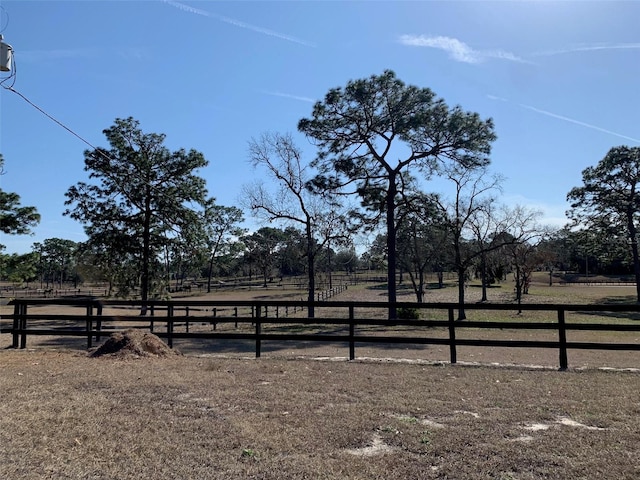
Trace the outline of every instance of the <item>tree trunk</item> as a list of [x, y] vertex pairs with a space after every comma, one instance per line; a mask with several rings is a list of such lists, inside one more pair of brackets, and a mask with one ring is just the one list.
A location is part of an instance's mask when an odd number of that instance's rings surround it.
[[640, 261], [638, 249], [637, 231], [633, 219], [633, 213], [627, 215], [628, 228], [631, 244], [633, 263], [634, 269], [634, 273], [636, 284], [636, 292], [637, 302], [640, 303]]
[[522, 284], [520, 271], [520, 267], [516, 265], [516, 293], [517, 301], [519, 309], [518, 310], [518, 314], [522, 313], [521, 307], [520, 309], [522, 294]]
[[308, 274], [308, 300], [309, 304], [308, 309], [308, 318], [314, 318], [315, 314], [314, 306], [312, 304], [315, 299], [315, 258], [312, 233], [311, 229], [311, 225], [308, 221], [306, 224], [307, 248]]
[[142, 268], [141, 291], [141, 300], [142, 304], [140, 314], [141, 316], [145, 316], [147, 312], [147, 307], [146, 302], [148, 301], [149, 291], [149, 282], [150, 244], [150, 238], [151, 234], [150, 230], [151, 218], [151, 197], [150, 186], [147, 184], [143, 229], [143, 249]]
[[386, 198], [386, 213], [387, 235], [388, 271], [387, 277], [388, 281], [389, 319], [397, 319], [396, 303], [397, 299], [396, 274], [396, 237], [395, 214], [395, 197], [397, 193], [396, 178], [395, 172], [389, 172], [389, 185]]
[[458, 301], [459, 305], [458, 312], [458, 316], [457, 320], [461, 321], [466, 319], [466, 314], [464, 306], [465, 298], [465, 285], [466, 269], [462, 267], [458, 267]]
[[207, 289], [207, 293], [210, 293], [211, 291], [212, 272], [214, 259], [213, 253], [210, 257], [209, 264], [208, 274]]
[[632, 243], [632, 251], [634, 267], [634, 272], [636, 284], [636, 290], [637, 302], [640, 303], [640, 263], [638, 249], [638, 243], [635, 239]]
[[486, 257], [483, 251], [481, 258], [481, 277], [482, 291], [482, 295], [481, 302], [487, 302], [487, 291], [486, 258]]

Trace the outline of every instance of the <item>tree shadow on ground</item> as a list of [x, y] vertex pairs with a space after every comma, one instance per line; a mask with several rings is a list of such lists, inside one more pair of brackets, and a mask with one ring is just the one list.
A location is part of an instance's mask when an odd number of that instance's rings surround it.
[[[594, 316], [640, 321], [640, 312], [624, 311], [618, 311], [614, 312], [608, 311], [579, 311], [578, 313], [585, 315]], [[603, 305], [631, 305], [635, 306], [638, 304], [636, 295], [627, 295], [623, 296], [614, 296], [604, 297], [598, 300], [596, 304]]]

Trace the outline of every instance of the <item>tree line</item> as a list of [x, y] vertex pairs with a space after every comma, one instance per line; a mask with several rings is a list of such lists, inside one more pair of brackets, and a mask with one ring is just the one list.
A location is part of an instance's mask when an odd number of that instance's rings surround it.
[[[199, 170], [209, 164], [200, 151], [180, 149], [172, 152], [164, 146], [165, 135], [143, 132], [135, 118], [118, 119], [103, 132], [110, 147], [84, 151], [84, 163], [88, 178], [67, 189], [65, 214], [83, 224], [88, 240], [79, 244], [58, 238], [34, 244], [31, 254], [1, 256], [0, 275], [10, 281], [50, 283], [88, 279], [106, 281], [111, 295], [138, 295], [143, 300], [161, 297], [188, 278], [205, 279], [209, 292], [215, 279], [230, 276], [260, 277], [266, 286], [275, 276], [306, 275], [309, 301], [314, 299], [318, 273], [367, 267], [385, 268], [391, 319], [395, 317], [398, 283], [407, 277], [419, 302], [425, 301], [428, 275], [436, 275], [441, 285], [444, 272], [456, 272], [459, 304], [464, 305], [465, 283], [473, 276], [482, 279], [483, 300], [487, 300], [487, 287], [513, 273], [518, 300], [526, 292], [533, 270], [583, 270], [589, 273], [632, 273], [640, 280], [636, 225], [640, 204], [636, 190], [640, 176], [639, 148], [614, 147], [598, 165], [583, 170], [583, 185], [568, 192], [570, 224], [556, 231], [539, 223], [540, 213], [526, 207], [500, 204], [502, 176], [490, 172], [491, 144], [497, 139], [492, 120], [447, 104], [429, 89], [405, 84], [391, 70], [332, 89], [314, 105], [311, 115], [298, 121], [298, 129], [315, 147], [314, 157], [308, 159], [289, 133], [269, 132], [249, 140], [249, 159], [259, 177], [270, 179], [242, 185], [239, 206], [221, 206], [210, 196]], [[40, 220], [35, 207], [20, 207], [18, 194], [0, 192], [2, 232], [10, 234], [26, 234]], [[252, 233], [241, 228], [246, 209], [266, 225]], [[357, 234], [371, 239], [359, 256], [353, 246]], [[449, 186], [444, 193], [433, 191], [432, 179]], [[458, 318], [466, 318], [461, 307]]]

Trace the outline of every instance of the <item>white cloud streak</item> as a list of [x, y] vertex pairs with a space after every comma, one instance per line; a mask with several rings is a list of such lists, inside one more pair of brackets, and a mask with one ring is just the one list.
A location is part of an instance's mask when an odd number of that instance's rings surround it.
[[608, 50], [636, 50], [640, 49], [640, 43], [623, 43], [619, 44], [607, 44], [583, 45], [561, 49], [552, 50], [535, 53], [531, 55], [539, 57], [544, 56], [551, 56], [582, 52], [588, 52]]
[[525, 104], [517, 104], [522, 108], [524, 108], [535, 112], [544, 115], [571, 123], [591, 129], [605, 133], [638, 143], [640, 144], [640, 139], [638, 139], [628, 136], [600, 127], [577, 120], [567, 117], [560, 115]]
[[261, 27], [253, 25], [228, 17], [216, 14], [203, 10], [195, 8], [173, 0], [161, 0], [165, 3], [188, 13], [196, 14], [202, 16], [215, 19], [220, 21], [237, 27], [242, 28], [273, 37], [305, 46], [314, 48], [317, 46], [310, 42], [291, 36], [271, 30]]
[[490, 99], [496, 101], [507, 102], [509, 101], [505, 98], [489, 94], [486, 94], [486, 97]]
[[263, 93], [267, 95], [274, 96], [291, 99], [305, 102], [310, 103], [315, 103], [316, 101], [317, 100], [307, 97], [300, 96], [278, 92], [276, 92], [264, 91]]
[[401, 44], [409, 46], [433, 48], [445, 51], [455, 61], [472, 64], [479, 64], [491, 59], [504, 60], [521, 63], [532, 63], [504, 50], [478, 50], [474, 49], [465, 43], [455, 38], [443, 36], [407, 35], [403, 35], [398, 39]]
[[[532, 111], [536, 113], [560, 120], [578, 125], [587, 128], [635, 142], [640, 144], [640, 139], [621, 134], [601, 127], [584, 122], [548, 111], [530, 105], [519, 103], [516, 104], [520, 107]], [[490, 94], [486, 94], [486, 97], [491, 100], [509, 103], [508, 99]]]

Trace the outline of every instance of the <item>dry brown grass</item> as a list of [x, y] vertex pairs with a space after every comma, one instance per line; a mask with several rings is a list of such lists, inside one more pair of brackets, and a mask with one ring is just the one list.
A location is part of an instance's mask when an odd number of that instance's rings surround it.
[[[201, 346], [182, 341], [178, 346], [186, 355], [161, 358], [87, 357], [84, 339], [29, 338], [30, 350], [0, 350], [0, 418], [0, 478], [12, 479], [378, 479], [631, 479], [640, 478], [637, 447], [640, 442], [640, 372], [589, 369], [558, 372], [551, 368], [498, 367], [423, 363], [417, 360], [448, 360], [448, 347], [362, 346], [355, 351], [358, 357], [407, 359], [402, 362], [375, 360], [345, 361], [347, 345], [265, 343], [261, 360], [252, 358], [254, 345], [241, 342]], [[550, 350], [468, 348], [459, 350], [459, 361], [557, 366], [557, 352]], [[571, 366], [639, 366], [637, 352], [569, 352]], [[380, 289], [351, 288], [336, 299], [385, 299]], [[599, 291], [612, 302], [630, 295], [634, 289], [623, 287]], [[536, 302], [568, 290], [561, 286], [544, 293], [542, 285], [531, 290]], [[588, 303], [575, 289], [574, 303]], [[429, 294], [456, 294], [453, 288]], [[577, 286], [597, 300], [594, 290]], [[9, 335], [0, 335], [0, 342], [9, 345]], [[502, 330], [499, 334], [509, 337], [516, 333]], [[299, 292], [278, 292], [295, 297]], [[323, 356], [334, 360], [311, 360]]]
[[0, 407], [3, 428], [0, 432], [0, 479], [139, 479], [283, 479], [389, 479], [537, 479], [638, 478], [640, 471], [636, 448], [640, 439], [640, 375], [628, 372], [565, 372], [409, 364], [268, 359], [233, 359], [190, 357], [128, 360], [92, 358], [76, 353], [38, 349], [1, 352]]

